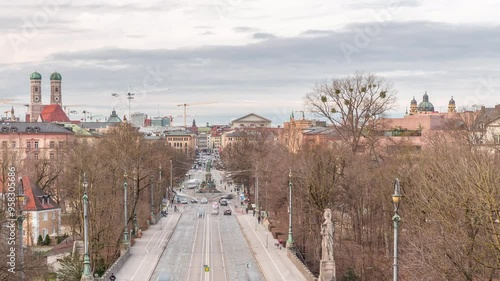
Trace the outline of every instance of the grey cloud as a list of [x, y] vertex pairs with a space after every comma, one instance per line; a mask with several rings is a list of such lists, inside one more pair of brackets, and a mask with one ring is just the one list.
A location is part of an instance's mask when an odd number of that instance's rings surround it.
[[302, 31], [301, 35], [329, 35], [335, 32], [331, 31], [332, 30], [307, 30], [303, 32]]
[[[7, 66], [0, 66], [0, 75], [4, 80], [0, 85], [0, 91], [28, 99], [29, 74], [36, 69], [44, 76], [43, 91], [48, 94], [48, 77], [55, 68], [63, 75], [64, 102], [78, 103], [79, 99], [100, 101], [101, 107], [112, 106], [111, 92], [125, 92], [128, 85], [134, 85], [139, 92], [147, 92], [147, 96], [142, 101], [134, 100], [135, 106], [155, 111], [156, 103], [161, 102], [166, 111], [178, 112], [174, 104], [195, 101], [224, 101], [232, 104], [248, 98], [263, 101], [257, 109], [273, 113], [272, 120], [288, 116], [291, 109], [282, 104], [292, 100], [301, 100], [314, 85], [332, 77], [349, 75], [357, 70], [384, 74], [389, 80], [393, 81], [402, 101], [410, 100], [413, 95], [420, 97], [425, 89], [430, 92], [434, 105], [438, 107], [441, 100], [448, 100], [452, 94], [458, 104], [470, 99], [481, 85], [481, 79], [497, 81], [500, 76], [500, 55], [496, 50], [500, 45], [500, 29], [496, 26], [451, 25], [427, 22], [393, 23], [383, 26], [376, 22], [362, 25], [350, 25], [341, 30], [320, 32], [325, 36], [308, 37], [302, 35], [290, 38], [280, 37], [243, 46], [209, 46], [194, 48], [143, 50], [107, 48], [75, 52], [62, 52], [54, 54], [38, 66], [24, 65], [15, 70]], [[362, 46], [356, 43], [366, 28], [379, 25], [381, 31], [376, 35], [364, 33], [368, 39]], [[484, 86], [480, 98], [486, 102], [500, 103], [497, 96], [490, 97]], [[348, 61], [341, 47], [343, 43], [355, 48]], [[151, 76], [151, 72], [158, 72], [159, 79], [155, 81]], [[500, 85], [494, 84], [489, 86], [500, 91]], [[173, 90], [164, 91], [167, 87]]]
[[256, 32], [259, 30], [256, 28], [249, 27], [239, 26], [241, 27], [237, 27], [233, 28], [233, 31], [241, 33], [247, 33]]
[[358, 10], [361, 9], [384, 9], [390, 7], [416, 7], [420, 6], [420, 0], [389, 0], [391, 1], [383, 0], [367, 0], [363, 1], [357, 1], [344, 5], [349, 8]]
[[254, 33], [253, 36], [253, 38], [258, 39], [272, 39], [277, 37], [272, 34], [268, 33]]

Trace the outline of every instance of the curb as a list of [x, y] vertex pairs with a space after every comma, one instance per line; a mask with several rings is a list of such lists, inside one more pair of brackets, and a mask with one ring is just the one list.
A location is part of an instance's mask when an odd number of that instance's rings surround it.
[[244, 236], [247, 243], [249, 245], [253, 256], [259, 266], [259, 271], [264, 277], [266, 281], [269, 281], [269, 279], [263, 271], [261, 270], [262, 266], [262, 265], [257, 257], [252, 245], [248, 238], [246, 233], [237, 217], [236, 218]]
[[149, 280], [153, 277], [152, 276], [156, 270], [159, 261], [163, 255], [164, 252], [167, 247], [170, 240], [180, 220], [181, 219], [184, 212], [181, 212], [179, 218], [176, 223], [172, 230], [168, 233], [165, 245], [162, 250], [155, 263], [155, 265], [147, 280]]

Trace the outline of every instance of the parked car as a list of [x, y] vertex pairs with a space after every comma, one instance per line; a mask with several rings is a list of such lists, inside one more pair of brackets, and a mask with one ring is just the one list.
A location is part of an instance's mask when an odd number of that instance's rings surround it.
[[213, 208], [211, 211], [211, 215], [218, 215], [219, 213], [219, 209], [217, 208]]
[[224, 215], [231, 215], [232, 211], [231, 213], [231, 209], [227, 209], [224, 211]]
[[208, 199], [204, 197], [202, 199], [201, 197], [200, 203], [203, 204], [207, 204], [208, 203]]
[[223, 206], [228, 206], [228, 201], [225, 199], [221, 199], [220, 201], [220, 205]]
[[185, 199], [181, 199], [180, 203], [183, 204], [188, 204], [188, 201]]
[[198, 200], [194, 198], [192, 198], [191, 201], [191, 203], [198, 203]]

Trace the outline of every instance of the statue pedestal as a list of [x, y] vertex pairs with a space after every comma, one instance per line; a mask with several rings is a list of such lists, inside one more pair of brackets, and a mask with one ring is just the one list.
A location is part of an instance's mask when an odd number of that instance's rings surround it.
[[318, 280], [319, 281], [336, 281], [335, 270], [335, 262], [333, 261], [326, 261], [322, 260], [320, 264], [320, 274]]

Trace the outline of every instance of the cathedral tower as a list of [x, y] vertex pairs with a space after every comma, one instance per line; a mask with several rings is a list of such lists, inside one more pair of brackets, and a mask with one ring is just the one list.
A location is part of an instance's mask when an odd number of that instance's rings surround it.
[[456, 107], [455, 102], [453, 98], [453, 96], [452, 96], [449, 102], [448, 109], [448, 113], [455, 113], [456, 111]]
[[414, 96], [412, 102], [411, 100], [410, 109], [410, 115], [416, 114], [417, 112], [417, 102]]
[[31, 93], [30, 98], [29, 111], [30, 119], [26, 121], [32, 122], [36, 122], [43, 108], [42, 102], [41, 89], [41, 81], [42, 77], [39, 73], [35, 71], [30, 76], [30, 91]]
[[56, 72], [55, 72], [51, 74], [50, 79], [51, 90], [50, 99], [50, 104], [58, 104], [62, 107], [62, 99], [61, 86], [61, 82], [62, 78], [60, 74]]

